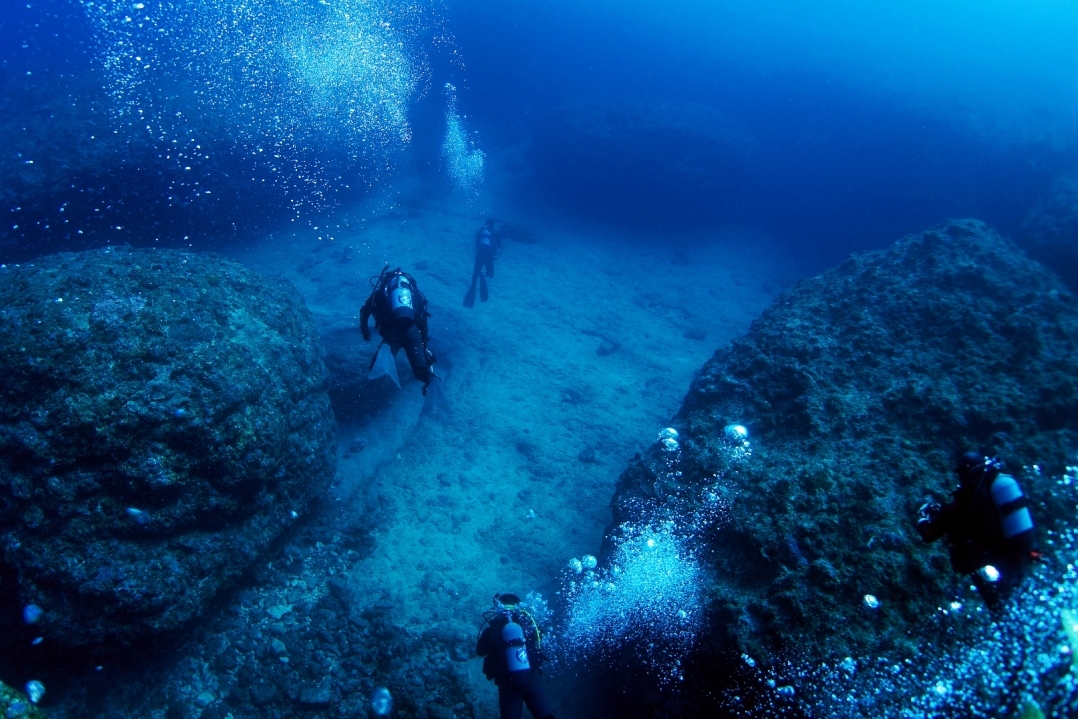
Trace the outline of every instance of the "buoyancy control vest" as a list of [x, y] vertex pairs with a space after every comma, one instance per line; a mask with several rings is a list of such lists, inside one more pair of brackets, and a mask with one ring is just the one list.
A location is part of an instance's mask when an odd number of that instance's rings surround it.
[[491, 230], [485, 227], [479, 231], [479, 234], [477, 238], [479, 246], [490, 247], [493, 241]]
[[994, 506], [998, 514], [1003, 537], [1008, 550], [1022, 553], [1032, 551], [1035, 546], [1034, 525], [1028, 507], [1028, 502], [1016, 480], [1011, 475], [1000, 473], [992, 482], [990, 492]]

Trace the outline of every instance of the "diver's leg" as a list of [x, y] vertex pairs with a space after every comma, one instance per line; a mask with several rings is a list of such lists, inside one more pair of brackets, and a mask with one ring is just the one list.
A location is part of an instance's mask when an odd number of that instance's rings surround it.
[[522, 719], [523, 711], [524, 693], [522, 688], [510, 686], [499, 687], [499, 701], [500, 719]]
[[413, 326], [403, 335], [403, 346], [415, 377], [425, 385], [430, 382], [431, 374], [426, 353], [422, 341], [419, 330]]
[[537, 672], [533, 672], [531, 680], [523, 693], [523, 699], [526, 703], [529, 710], [535, 719], [546, 719], [554, 716], [552, 708], [545, 694], [545, 689], [543, 685], [541, 675]]
[[477, 280], [481, 277], [481, 267], [482, 267], [478, 253], [474, 264], [470, 287], [465, 296], [463, 303], [465, 307], [473, 307]]

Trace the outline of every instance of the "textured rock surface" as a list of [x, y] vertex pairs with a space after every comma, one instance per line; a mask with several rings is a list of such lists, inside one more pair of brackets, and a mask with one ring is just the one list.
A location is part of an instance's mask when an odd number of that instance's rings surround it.
[[[928, 492], [942, 498], [953, 486], [952, 466], [958, 453], [969, 448], [1002, 455], [1020, 475], [1043, 531], [1073, 515], [1028, 466], [1036, 462], [1057, 473], [1078, 449], [1078, 301], [1053, 275], [977, 221], [952, 222], [902, 240], [887, 250], [854, 257], [837, 268], [792, 288], [755, 322], [748, 334], [715, 354], [696, 378], [673, 424], [682, 435], [679, 475], [670, 471], [669, 459], [657, 445], [623, 472], [613, 503], [612, 537], [624, 522], [642, 523], [672, 515], [683, 523], [696, 487], [720, 477], [731, 498], [727, 522], [698, 539], [710, 570], [708, 628], [686, 673], [687, 697], [717, 682], [718, 655], [746, 651], [759, 659], [793, 654], [819, 661], [874, 649], [914, 657], [922, 640], [911, 633], [958, 585], [942, 545], [924, 546], [912, 531], [916, 508]], [[730, 466], [722, 428], [732, 421], [750, 427], [754, 454], [738, 466]], [[881, 598], [878, 611], [863, 607], [865, 593]], [[696, 694], [698, 708], [709, 704]]]
[[1078, 292], [1078, 170], [1060, 177], [1054, 184], [1050, 193], [1032, 208], [1024, 223], [1025, 243], [1031, 255], [1056, 271], [1073, 292]]
[[220, 610], [193, 624], [166, 662], [113, 662], [98, 673], [91, 664], [71, 669], [53, 665], [42, 667], [38, 675], [47, 686], [58, 685], [50, 695], [49, 712], [55, 719], [92, 719], [160, 716], [205, 719], [295, 717], [368, 717], [371, 692], [378, 686], [390, 687], [394, 700], [393, 716], [405, 719], [427, 719], [432, 716], [483, 717], [479, 700], [469, 688], [469, 670], [474, 667], [475, 636], [470, 625], [465, 632], [442, 624], [400, 627], [398, 609], [388, 599], [364, 610], [350, 588], [347, 573], [374, 548], [375, 534], [393, 519], [388, 507], [329, 499], [287, 534], [279, 546], [253, 567], [246, 581], [225, 597]]
[[288, 284], [255, 276], [238, 265], [207, 256], [173, 252], [104, 250], [47, 257], [25, 266], [0, 268], [0, 551], [7, 572], [16, 571], [20, 602], [40, 604], [45, 614], [32, 630], [52, 643], [68, 646], [126, 644], [177, 628], [201, 612], [211, 598], [246, 569], [306, 506], [326, 490], [335, 472], [335, 423], [326, 390], [326, 372], [309, 314], [300, 297]]

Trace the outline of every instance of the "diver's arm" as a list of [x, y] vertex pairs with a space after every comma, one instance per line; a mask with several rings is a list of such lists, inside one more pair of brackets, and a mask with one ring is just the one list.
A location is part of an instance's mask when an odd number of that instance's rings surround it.
[[363, 338], [368, 341], [371, 339], [371, 334], [368, 326], [368, 322], [373, 310], [373, 305], [374, 295], [373, 293], [364, 304], [361, 309], [360, 314], [360, 327]]
[[428, 303], [425, 297], [417, 289], [416, 293], [419, 298], [415, 323], [420, 332], [421, 339], [425, 348], [429, 340], [429, 329], [428, 320], [429, 314], [427, 311]]
[[919, 511], [919, 519], [916, 526], [919, 534], [924, 541], [930, 543], [935, 542], [949, 532], [954, 522], [958, 510], [955, 503], [948, 504], [941, 507], [937, 504], [926, 503]]
[[491, 632], [491, 628], [488, 624], [482, 631], [479, 636], [477, 641], [476, 652], [479, 657], [484, 657], [490, 654], [492, 650]]

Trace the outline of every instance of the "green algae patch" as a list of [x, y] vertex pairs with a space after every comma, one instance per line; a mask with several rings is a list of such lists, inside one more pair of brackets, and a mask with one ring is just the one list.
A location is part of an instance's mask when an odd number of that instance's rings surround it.
[[1078, 670], [1078, 615], [1072, 610], [1068, 609], [1064, 609], [1061, 613], [1062, 628], [1066, 636], [1072, 660], [1072, 666]]
[[1024, 702], [1018, 719], [1045, 719], [1045, 715], [1036, 701], [1032, 699], [1029, 699]]
[[46, 715], [30, 702], [26, 695], [21, 692], [10, 687], [0, 681], [0, 716], [9, 719], [47, 719]]

